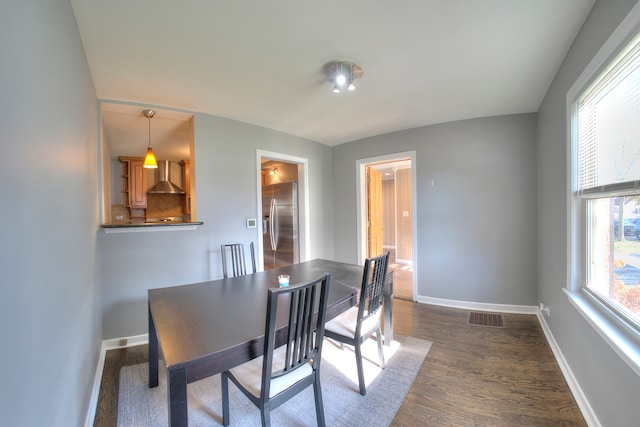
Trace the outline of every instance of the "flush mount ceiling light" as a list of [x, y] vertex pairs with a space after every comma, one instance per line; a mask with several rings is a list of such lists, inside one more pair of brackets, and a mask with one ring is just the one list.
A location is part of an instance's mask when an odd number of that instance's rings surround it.
[[351, 91], [355, 90], [356, 87], [355, 80], [362, 77], [363, 71], [361, 67], [353, 62], [345, 61], [336, 61], [328, 64], [327, 71], [329, 81], [333, 84], [333, 93], [340, 93], [346, 90]]
[[155, 110], [147, 109], [143, 110], [143, 114], [148, 120], [149, 126], [149, 130], [148, 134], [149, 136], [147, 153], [144, 160], [143, 167], [146, 168], [159, 168], [154, 154], [151, 145], [151, 127], [150, 123], [155, 114]]

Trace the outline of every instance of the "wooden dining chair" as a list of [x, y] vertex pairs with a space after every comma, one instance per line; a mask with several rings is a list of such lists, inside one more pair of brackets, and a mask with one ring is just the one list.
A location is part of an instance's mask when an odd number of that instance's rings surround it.
[[[229, 270], [230, 270], [232, 277], [241, 276], [249, 273], [253, 273], [257, 272], [256, 265], [254, 247], [253, 242], [248, 243], [221, 244], [221, 252], [223, 271], [223, 277], [225, 278], [229, 277]], [[250, 258], [252, 270], [248, 270], [248, 262]], [[226, 258], [228, 254], [230, 258]], [[249, 253], [247, 256], [247, 250]]]
[[[325, 273], [316, 279], [287, 287], [268, 289], [267, 308], [263, 356], [245, 363], [221, 374], [222, 388], [223, 424], [228, 427], [230, 421], [229, 406], [229, 379], [233, 382], [253, 404], [260, 409], [262, 426], [270, 426], [270, 412], [312, 384], [314, 388], [317, 424], [321, 426], [325, 426], [322, 395], [319, 375], [330, 275]], [[279, 302], [287, 313], [288, 322], [284, 334], [278, 333], [278, 337], [285, 340], [279, 345], [276, 339], [276, 323]], [[317, 324], [314, 319], [317, 311]]]
[[365, 260], [364, 268], [358, 305], [353, 307], [325, 324], [325, 336], [341, 343], [342, 348], [344, 343], [353, 346], [355, 350], [360, 395], [366, 395], [366, 387], [364, 377], [361, 345], [375, 333], [377, 342], [380, 367], [385, 369], [385, 363], [382, 345], [381, 320], [384, 287], [387, 274], [389, 252]]

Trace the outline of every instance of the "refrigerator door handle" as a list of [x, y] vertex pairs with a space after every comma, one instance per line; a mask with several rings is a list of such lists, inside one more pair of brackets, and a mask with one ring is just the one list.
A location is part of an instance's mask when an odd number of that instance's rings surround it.
[[270, 234], [271, 248], [274, 252], [277, 248], [277, 241], [278, 237], [277, 232], [278, 223], [277, 225], [276, 206], [276, 202], [275, 198], [271, 199], [270, 212], [270, 218], [269, 222], [270, 228]]

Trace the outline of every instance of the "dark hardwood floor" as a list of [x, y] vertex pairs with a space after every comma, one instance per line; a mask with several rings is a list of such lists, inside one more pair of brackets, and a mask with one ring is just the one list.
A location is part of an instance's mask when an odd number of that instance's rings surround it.
[[[535, 316], [504, 314], [505, 328], [473, 326], [467, 324], [468, 311], [416, 303], [400, 299], [394, 299], [394, 333], [431, 340], [433, 345], [403, 403], [393, 421], [393, 426], [587, 426], [553, 356]], [[106, 360], [94, 426], [116, 426], [119, 367], [147, 361], [147, 345], [107, 351]]]
[[111, 350], [106, 352], [101, 384], [94, 422], [95, 427], [117, 426], [117, 422], [119, 385], [119, 381], [120, 369], [123, 367], [143, 363], [148, 361], [148, 345], [144, 345], [134, 346]]
[[504, 314], [505, 328], [473, 326], [467, 324], [468, 311], [395, 300], [394, 305], [394, 333], [431, 340], [433, 345], [393, 422], [393, 426], [587, 426], [583, 418], [539, 325], [536, 316]]

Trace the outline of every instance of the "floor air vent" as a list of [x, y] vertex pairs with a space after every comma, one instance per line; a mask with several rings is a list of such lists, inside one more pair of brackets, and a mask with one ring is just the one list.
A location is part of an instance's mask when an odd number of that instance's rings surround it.
[[478, 326], [495, 327], [502, 328], [504, 327], [504, 323], [502, 314], [489, 313], [483, 312], [469, 312], [468, 320], [468, 324]]

